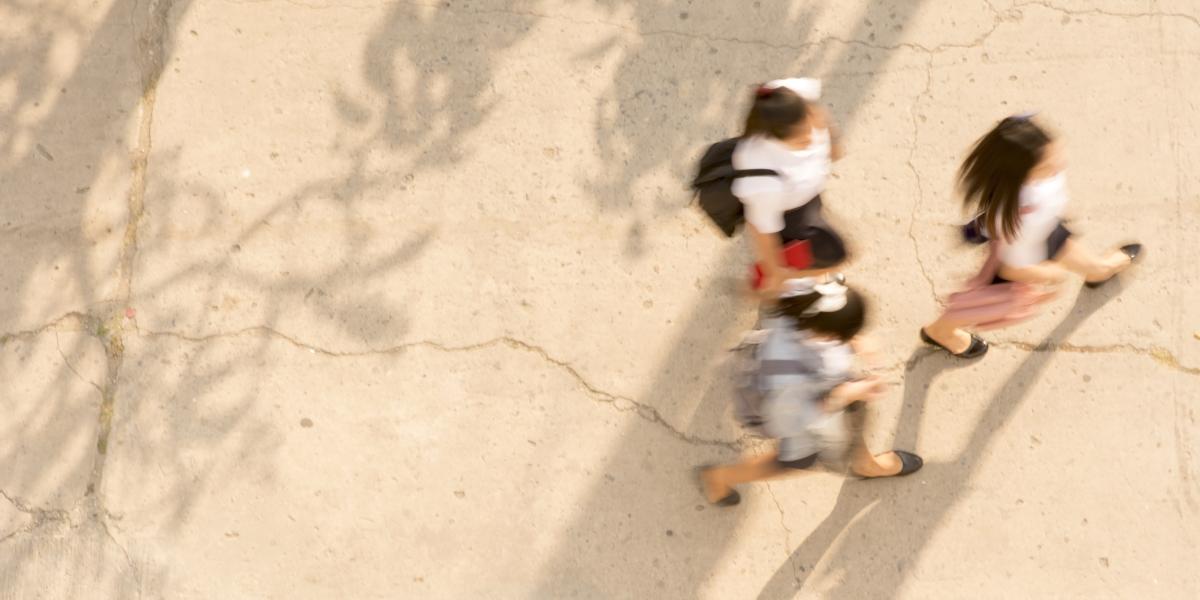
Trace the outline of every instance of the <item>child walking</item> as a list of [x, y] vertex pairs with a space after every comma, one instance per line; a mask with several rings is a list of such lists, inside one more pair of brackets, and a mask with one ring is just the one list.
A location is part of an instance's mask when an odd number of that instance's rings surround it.
[[1082, 276], [1088, 288], [1099, 287], [1130, 266], [1143, 249], [1141, 244], [1133, 243], [1099, 256], [1078, 243], [1062, 220], [1068, 200], [1065, 171], [1066, 163], [1061, 143], [1029, 115], [1019, 115], [1004, 119], [978, 141], [958, 171], [965, 204], [979, 216], [967, 227], [973, 234], [989, 239], [989, 262], [969, 288], [1015, 284], [998, 290], [1007, 300], [1006, 309], [981, 310], [976, 306], [956, 307], [952, 296], [950, 310], [920, 330], [922, 340], [961, 358], [975, 358], [987, 353], [987, 343], [964, 328], [988, 321], [994, 326], [1006, 324], [1035, 313], [1030, 308], [1046, 296], [1036, 288], [1061, 284], [1070, 271]]
[[[867, 403], [883, 396], [885, 383], [875, 376], [856, 378], [852, 370], [854, 359], [852, 344], [865, 324], [867, 305], [860, 293], [835, 281], [813, 285], [809, 278], [806, 289], [788, 293], [770, 308], [762, 324], [768, 335], [756, 349], [758, 361], [764, 366], [759, 376], [766, 392], [761, 409], [761, 430], [777, 441], [771, 451], [730, 465], [701, 467], [698, 474], [707, 500], [723, 507], [740, 503], [736, 485], [805, 472], [821, 464], [842, 465], [848, 460], [851, 473], [863, 477], [904, 476], [921, 468], [923, 461], [919, 456], [899, 449], [874, 456], [868, 451], [863, 434], [867, 424]], [[800, 366], [774, 372], [766, 366], [781, 364]]]
[[[752, 105], [746, 118], [744, 131], [732, 156], [733, 167], [740, 171], [756, 171], [775, 174], [741, 177], [732, 182], [732, 193], [743, 202], [747, 231], [752, 241], [761, 274], [758, 288], [767, 295], [777, 294], [784, 280], [823, 273], [847, 259], [848, 253], [843, 239], [823, 215], [821, 196], [831, 171], [831, 164], [842, 156], [842, 149], [835, 125], [827, 110], [818, 103], [822, 84], [816, 79], [790, 78], [767, 82], [755, 90]], [[790, 252], [790, 246], [801, 244], [803, 252]]]

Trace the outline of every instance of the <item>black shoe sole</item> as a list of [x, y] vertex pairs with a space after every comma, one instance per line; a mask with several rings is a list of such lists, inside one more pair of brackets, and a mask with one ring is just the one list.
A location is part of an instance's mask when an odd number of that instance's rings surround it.
[[961, 353], [954, 353], [944, 346], [929, 336], [922, 327], [920, 331], [920, 337], [923, 342], [941, 349], [958, 358], [967, 359], [972, 359], [980, 357], [987, 353], [989, 347], [986, 341], [973, 334], [970, 334], [972, 340], [968, 348]]

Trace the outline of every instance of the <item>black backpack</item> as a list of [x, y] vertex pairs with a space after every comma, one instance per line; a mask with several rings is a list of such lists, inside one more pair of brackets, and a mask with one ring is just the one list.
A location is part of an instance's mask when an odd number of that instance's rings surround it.
[[744, 219], [743, 204], [732, 192], [732, 183], [737, 178], [753, 176], [779, 176], [776, 171], [768, 169], [755, 169], [735, 170], [732, 164], [732, 155], [740, 138], [731, 138], [713, 144], [707, 149], [699, 163], [698, 173], [692, 183], [692, 188], [695, 192], [701, 207], [710, 218], [727, 237], [732, 237]]

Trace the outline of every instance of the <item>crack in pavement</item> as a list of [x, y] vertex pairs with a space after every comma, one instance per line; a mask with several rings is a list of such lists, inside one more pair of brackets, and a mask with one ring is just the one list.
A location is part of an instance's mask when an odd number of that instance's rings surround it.
[[[151, 0], [146, 6], [144, 24], [140, 17], [139, 3], [134, 1], [130, 13], [131, 28], [135, 32], [133, 41], [142, 87], [142, 92], [138, 108], [137, 144], [131, 156], [131, 183], [127, 201], [129, 211], [118, 263], [118, 293], [117, 308], [128, 305], [131, 296], [133, 269], [138, 248], [137, 235], [143, 213], [147, 170], [152, 141], [151, 133], [158, 78], [162, 70], [169, 15], [174, 0]], [[100, 505], [97, 493], [101, 486], [105, 469], [108, 443], [116, 400], [120, 371], [124, 356], [123, 330], [121, 315], [115, 314], [106, 320], [93, 316], [84, 316], [90, 321], [87, 328], [104, 344], [106, 360], [106, 379], [101, 391], [102, 401], [98, 416], [97, 452], [87, 486], [85, 497], [91, 497]]]
[[1155, 346], [1143, 347], [1127, 343], [1123, 343], [1104, 345], [1080, 345], [1067, 342], [1052, 343], [1046, 342], [1035, 344], [1017, 340], [997, 340], [989, 343], [994, 346], [1018, 348], [1030, 352], [1057, 352], [1099, 354], [1125, 352], [1149, 357], [1156, 362], [1173, 370], [1192, 375], [1200, 375], [1200, 367], [1192, 367], [1183, 365], [1171, 351], [1161, 346]]
[[362, 351], [331, 351], [296, 339], [273, 328], [265, 326], [253, 326], [232, 332], [212, 334], [196, 337], [174, 332], [137, 329], [138, 334], [147, 337], [169, 337], [196, 343], [204, 343], [214, 339], [235, 337], [247, 334], [260, 333], [276, 337], [302, 349], [332, 357], [357, 357], [401, 354], [412, 348], [425, 347], [444, 352], [468, 352], [493, 347], [502, 346], [531, 353], [568, 374], [595, 401], [613, 405], [619, 412], [635, 412], [640, 418], [665, 428], [672, 436], [689, 444], [722, 447], [738, 451], [751, 443], [753, 436], [745, 435], [731, 441], [693, 436], [681, 431], [669, 422], [657, 408], [629, 397], [609, 392], [594, 385], [569, 362], [556, 358], [543, 348], [510, 336], [501, 336], [486, 341], [460, 346], [450, 346], [434, 341], [416, 341], [381, 349]]
[[[40, 334], [53, 329], [57, 349], [67, 367], [75, 376], [96, 388], [101, 393], [95, 455], [83, 497], [77, 501], [74, 510], [86, 504], [89, 516], [77, 526], [66, 510], [31, 509], [5, 493], [0, 493], [20, 510], [35, 516], [28, 526], [5, 537], [2, 541], [32, 530], [48, 521], [66, 522], [72, 529], [87, 523], [94, 523], [121, 550], [140, 590], [141, 573], [127, 549], [113, 534], [109, 527], [110, 513], [105, 509], [101, 494], [120, 372], [124, 356], [124, 330], [120, 308], [128, 305], [131, 297], [133, 270], [138, 249], [138, 232], [143, 213], [157, 82], [163, 66], [169, 14], [174, 0], [152, 0], [142, 8], [137, 1], [132, 3], [129, 16], [142, 90], [138, 106], [137, 143], [131, 154], [131, 182], [127, 200], [128, 214], [118, 260], [118, 289], [116, 301], [104, 303], [102, 314], [110, 314], [107, 319], [91, 312], [70, 312], [39, 328], [0, 336], [0, 343]], [[103, 385], [84, 379], [61, 349], [57, 328], [68, 319], [76, 320], [76, 329], [98, 339], [103, 344], [106, 361], [106, 376]]]
[[103, 397], [104, 391], [97, 383], [83, 377], [76, 369], [61, 348], [58, 331], [54, 329], [56, 348], [68, 369], [82, 382], [89, 384], [99, 392]]
[[139, 597], [141, 596], [140, 592], [141, 588], [141, 571], [137, 567], [125, 545], [120, 542], [112, 533], [109, 527], [107, 514], [103, 519], [98, 512], [95, 519], [106, 536], [122, 553], [138, 585], [139, 593]]
[[[1183, 364], [1168, 348], [1155, 345], [1145, 347], [1127, 343], [1122, 343], [1103, 345], [1084, 345], [1067, 342], [1047, 342], [1031, 343], [1019, 340], [989, 340], [990, 346], [1013, 348], [1033, 353], [1051, 353], [1056, 352], [1094, 354], [1105, 354], [1128, 353], [1144, 356], [1167, 368], [1189, 375], [1200, 375], [1200, 367], [1194, 367]], [[941, 350], [931, 348], [899, 363], [894, 364], [880, 370], [889, 371], [897, 369], [899, 364], [903, 364], [905, 372], [913, 370], [920, 362], [929, 357], [940, 354]]]
[[784, 531], [785, 553], [787, 562], [792, 566], [793, 578], [796, 583], [798, 589], [802, 585], [803, 581], [798, 571], [797, 566], [793, 560], [790, 539], [792, 532], [786, 523], [785, 514], [781, 504], [774, 492], [770, 482], [763, 482], [775, 505], [780, 516], [780, 524]]
[[45, 509], [31, 506], [1, 489], [0, 496], [10, 503], [16, 510], [30, 516], [30, 522], [24, 526], [0, 538], [0, 544], [19, 535], [29, 533], [47, 523], [65, 523], [70, 527], [75, 527], [68, 511], [63, 509]]
[[922, 98], [931, 94], [933, 58], [930, 54], [926, 67], [926, 80], [924, 90], [915, 98], [910, 110], [913, 129], [912, 143], [906, 163], [913, 174], [917, 185], [917, 196], [913, 203], [907, 235], [912, 243], [915, 257], [922, 275], [929, 285], [934, 302], [940, 307], [944, 307], [945, 303], [938, 297], [935, 283], [928, 271], [921, 255], [919, 244], [914, 232], [918, 210], [924, 198], [924, 187], [922, 178], [914, 163], [918, 145], [919, 130], [917, 110]]
[[0, 334], [0, 347], [13, 340], [23, 339], [35, 337], [53, 329], [56, 331], [65, 321], [73, 319], [76, 321], [76, 327], [72, 330], [77, 331], [83, 331], [83, 323], [91, 316], [77, 311], [73, 311], [64, 314], [49, 322], [43, 325], [33, 329]]
[[1061, 7], [1044, 0], [1031, 0], [1014, 4], [1014, 8], [1021, 8], [1031, 6], [1039, 6], [1065, 15], [1076, 16], [1103, 16], [1127, 19], [1146, 18], [1175, 18], [1184, 20], [1200, 27], [1200, 17], [1186, 13], [1174, 12], [1149, 12], [1121, 13], [1097, 9], [1086, 9], [1080, 10]]

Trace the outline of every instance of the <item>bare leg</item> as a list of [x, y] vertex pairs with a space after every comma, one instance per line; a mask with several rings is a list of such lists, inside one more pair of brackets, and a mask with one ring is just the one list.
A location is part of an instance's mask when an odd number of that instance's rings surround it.
[[778, 451], [773, 449], [765, 453], [747, 458], [736, 464], [718, 466], [705, 470], [702, 474], [706, 497], [711, 502], [717, 502], [731, 493], [736, 485], [802, 473], [803, 471], [781, 467], [778, 463]]
[[866, 446], [865, 431], [868, 422], [867, 407], [863, 402], [856, 402], [847, 408], [846, 416], [851, 433], [850, 468], [854, 474], [865, 477], [884, 477], [898, 474], [903, 467], [903, 463], [895, 453], [890, 451], [879, 455], [873, 455]]
[[1068, 239], [1055, 260], [1068, 269], [1084, 277], [1085, 281], [1092, 282], [1104, 281], [1128, 267], [1131, 263], [1130, 259], [1124, 252], [1117, 250], [1103, 257], [1093, 253], [1072, 239]]

